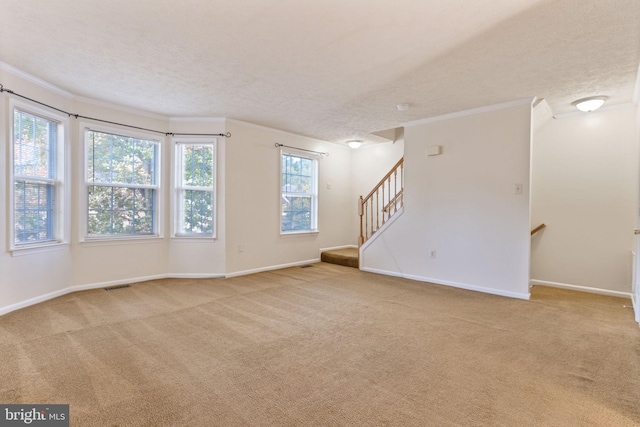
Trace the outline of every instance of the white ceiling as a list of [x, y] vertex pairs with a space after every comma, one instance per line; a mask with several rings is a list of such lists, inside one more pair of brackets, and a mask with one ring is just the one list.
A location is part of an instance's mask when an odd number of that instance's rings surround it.
[[[372, 140], [369, 133], [394, 128], [405, 122], [533, 96], [545, 98], [556, 115], [572, 111], [571, 101], [590, 95], [609, 95], [608, 105], [631, 103], [636, 84], [640, 59], [640, 0], [147, 0], [0, 0], [0, 60], [79, 96], [106, 101], [167, 116], [204, 116], [233, 118], [335, 142], [353, 138]], [[409, 111], [396, 111], [397, 103], [410, 103]]]

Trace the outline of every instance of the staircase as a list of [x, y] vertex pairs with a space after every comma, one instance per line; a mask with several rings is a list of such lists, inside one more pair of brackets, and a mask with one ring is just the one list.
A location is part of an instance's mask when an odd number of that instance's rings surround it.
[[346, 248], [342, 249], [332, 250], [321, 252], [321, 261], [324, 262], [340, 265], [356, 268], [359, 268], [359, 257], [357, 248]]
[[[360, 218], [360, 233], [357, 244], [359, 248], [368, 240], [394, 215], [403, 207], [403, 159], [402, 157], [366, 197], [359, 196], [358, 207], [358, 214]], [[350, 267], [359, 268], [359, 249], [353, 248], [340, 249], [321, 252], [321, 261]]]
[[360, 196], [358, 213], [360, 217], [360, 234], [358, 242], [359, 248], [369, 239], [394, 215], [403, 207], [403, 159], [402, 157], [366, 197]]

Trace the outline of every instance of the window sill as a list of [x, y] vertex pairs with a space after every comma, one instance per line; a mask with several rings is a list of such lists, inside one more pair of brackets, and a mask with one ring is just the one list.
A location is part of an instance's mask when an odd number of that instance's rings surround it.
[[108, 246], [117, 245], [140, 244], [156, 243], [163, 240], [163, 236], [155, 235], [150, 235], [148, 236], [128, 236], [106, 237], [85, 237], [85, 239], [79, 242], [82, 246]]
[[303, 231], [296, 231], [282, 232], [281, 230], [280, 235], [281, 237], [294, 236], [316, 235], [320, 234], [319, 233], [319, 230], [305, 230]]
[[176, 235], [171, 237], [172, 240], [177, 242], [192, 243], [208, 243], [216, 241], [218, 239], [214, 236], [206, 236], [186, 235]]
[[49, 242], [45, 243], [26, 245], [11, 248], [10, 252], [13, 257], [29, 255], [60, 250], [64, 249], [68, 246], [68, 242]]

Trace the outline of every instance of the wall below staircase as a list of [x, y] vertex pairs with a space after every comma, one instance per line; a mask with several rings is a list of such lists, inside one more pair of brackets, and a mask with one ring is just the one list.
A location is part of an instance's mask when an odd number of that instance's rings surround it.
[[[404, 155], [405, 173], [404, 214], [363, 249], [361, 266], [366, 270], [524, 299], [529, 297], [530, 216], [529, 190], [530, 170], [531, 110], [530, 99], [421, 121], [405, 125]], [[426, 156], [427, 147], [441, 144], [443, 153], [437, 156]], [[514, 184], [522, 184], [522, 194], [514, 194]]]

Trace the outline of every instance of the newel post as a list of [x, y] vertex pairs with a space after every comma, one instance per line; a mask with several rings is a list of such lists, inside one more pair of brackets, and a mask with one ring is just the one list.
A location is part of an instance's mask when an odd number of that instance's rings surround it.
[[358, 214], [360, 218], [360, 234], [358, 240], [358, 246], [360, 247], [364, 243], [363, 226], [363, 217], [364, 213], [363, 202], [363, 196], [360, 196], [358, 202]]

